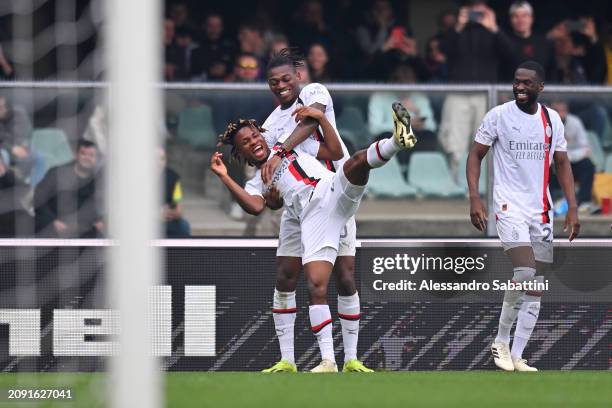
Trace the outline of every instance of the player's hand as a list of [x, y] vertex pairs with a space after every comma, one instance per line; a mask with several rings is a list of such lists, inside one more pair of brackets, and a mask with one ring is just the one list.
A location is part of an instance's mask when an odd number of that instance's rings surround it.
[[68, 226], [63, 222], [57, 219], [53, 221], [53, 225], [57, 233], [61, 234], [66, 232], [68, 230]]
[[295, 122], [299, 122], [303, 120], [308, 117], [317, 120], [318, 122], [322, 120], [324, 116], [324, 114], [321, 110], [317, 109], [307, 106], [302, 106], [297, 108], [292, 112], [292, 116], [295, 116]]
[[577, 207], [570, 207], [566, 215], [563, 227], [563, 231], [566, 232], [571, 226], [571, 232], [569, 238], [570, 242], [574, 240], [579, 234], [580, 230], [580, 225], [578, 215]]
[[223, 154], [219, 152], [215, 152], [211, 158], [210, 165], [210, 167], [214, 174], [215, 174], [219, 177], [224, 177], [228, 175], [227, 169], [222, 159], [223, 155]]
[[493, 33], [497, 33], [498, 31], [498, 26], [496, 20], [496, 16], [495, 12], [491, 9], [487, 8], [484, 13], [481, 23], [487, 30]]
[[461, 32], [469, 22], [469, 11], [467, 7], [461, 7], [458, 14], [455, 29], [457, 32]]
[[263, 181], [265, 185], [269, 185], [272, 179], [273, 175], [280, 164], [282, 159], [278, 156], [274, 155], [264, 163], [261, 167], [261, 176]]
[[23, 159], [27, 157], [28, 155], [28, 149], [22, 146], [14, 146], [11, 150], [12, 154], [16, 157], [20, 159]]
[[486, 208], [479, 196], [474, 198], [470, 199], [470, 215], [471, 221], [475, 228], [482, 232], [486, 232], [488, 217]]
[[267, 207], [273, 210], [277, 210], [283, 207], [284, 202], [280, 195], [280, 192], [274, 187], [269, 188], [264, 194], [264, 198], [266, 202]]

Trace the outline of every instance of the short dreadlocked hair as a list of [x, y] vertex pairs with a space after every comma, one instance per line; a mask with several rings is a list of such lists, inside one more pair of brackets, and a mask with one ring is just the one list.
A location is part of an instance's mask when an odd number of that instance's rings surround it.
[[[245, 127], [251, 127], [256, 129], [262, 133], [266, 131], [263, 127], [259, 126], [255, 119], [240, 119], [234, 122], [230, 122], [227, 126], [226, 130], [221, 134], [218, 137], [217, 147], [220, 147], [224, 145], [232, 145], [231, 156], [231, 161], [240, 162], [242, 158], [239, 153], [238, 149], [234, 142], [234, 138], [237, 132], [241, 129]], [[253, 164], [249, 162], [249, 164]]]
[[287, 65], [291, 67], [295, 71], [296, 68], [304, 66], [304, 62], [305, 58], [299, 51], [298, 47], [290, 47], [288, 48], [283, 48], [278, 52], [272, 55], [272, 56], [266, 67], [266, 72], [268, 72], [272, 69], [281, 66]]

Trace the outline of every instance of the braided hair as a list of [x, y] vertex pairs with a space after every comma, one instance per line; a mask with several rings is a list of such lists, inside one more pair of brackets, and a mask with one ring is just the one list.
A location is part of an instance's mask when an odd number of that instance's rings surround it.
[[304, 66], [304, 56], [299, 53], [299, 49], [295, 47], [282, 48], [278, 53], [273, 54], [267, 65], [266, 71], [268, 72], [272, 69], [281, 66], [287, 65], [293, 68], [293, 69]]
[[[248, 126], [257, 130], [262, 133], [266, 131], [263, 127], [259, 126], [255, 119], [240, 119], [235, 122], [230, 122], [227, 126], [225, 132], [224, 132], [218, 136], [217, 147], [220, 147], [224, 145], [230, 145], [232, 146], [230, 158], [230, 162], [241, 162], [242, 157], [240, 156], [239, 151], [237, 147], [234, 142], [234, 138], [237, 132], [241, 129]], [[253, 164], [249, 162], [250, 166]]]

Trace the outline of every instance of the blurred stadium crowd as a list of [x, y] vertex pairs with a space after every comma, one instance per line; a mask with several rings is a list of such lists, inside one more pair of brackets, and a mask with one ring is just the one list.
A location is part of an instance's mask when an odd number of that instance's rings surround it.
[[[462, 82], [495, 83], [511, 81], [514, 66], [527, 59], [533, 59], [541, 63], [547, 71], [547, 83], [578, 84], [612, 84], [612, 23], [604, 20], [598, 25], [594, 14], [585, 11], [575, 15], [576, 10], [564, 10], [565, 6], [543, 7], [536, 10], [528, 2], [518, 1], [514, 3], [477, 0], [470, 0], [440, 11], [436, 21], [426, 22], [437, 27], [437, 32], [420, 45], [418, 32], [410, 26], [405, 2], [386, 0], [325, 2], [318, 0], [289, 2], [293, 7], [289, 10], [277, 1], [253, 2], [254, 10], [249, 18], [235, 18], [237, 11], [209, 11], [193, 2], [179, 1], [170, 3], [164, 24], [165, 74], [166, 81], [210, 81], [243, 82], [263, 81], [265, 66], [270, 54], [290, 45], [299, 47], [306, 57], [311, 82], [378, 81], [394, 82], [393, 71], [399, 64], [411, 68], [411, 82]], [[546, 18], [545, 26], [536, 22], [542, 17]]]

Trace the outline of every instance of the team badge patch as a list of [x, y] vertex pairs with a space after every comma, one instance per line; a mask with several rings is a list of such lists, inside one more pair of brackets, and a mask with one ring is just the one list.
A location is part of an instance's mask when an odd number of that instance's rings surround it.
[[552, 133], [552, 129], [551, 129], [550, 125], [547, 125], [545, 130], [546, 134], [547, 137], [551, 137]]

